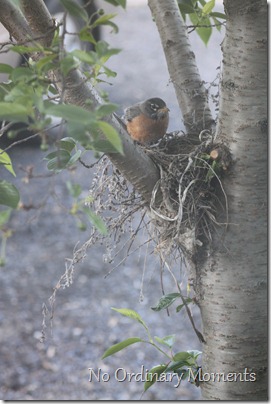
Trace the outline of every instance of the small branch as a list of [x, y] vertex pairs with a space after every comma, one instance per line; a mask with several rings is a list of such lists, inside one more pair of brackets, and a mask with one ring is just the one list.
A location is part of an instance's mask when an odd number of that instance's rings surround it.
[[201, 343], [205, 343], [207, 341], [205, 341], [203, 336], [199, 330], [197, 328], [194, 322], [194, 320], [192, 316], [191, 311], [184, 297], [183, 297], [181, 289], [179, 283], [176, 278], [167, 262], [162, 255], [163, 264], [164, 263], [167, 269], [171, 275], [177, 287], [180, 294], [181, 299], [183, 304], [185, 308], [189, 319], [193, 329], [196, 334], [198, 338]]

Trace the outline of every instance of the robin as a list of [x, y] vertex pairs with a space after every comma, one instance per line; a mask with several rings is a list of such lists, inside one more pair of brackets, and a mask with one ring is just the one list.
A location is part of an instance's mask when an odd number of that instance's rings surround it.
[[125, 113], [124, 117], [128, 133], [129, 133], [132, 139], [142, 144], [149, 144], [153, 142], [156, 142], [163, 137], [166, 133], [168, 125], [169, 119], [169, 110], [163, 100], [159, 98], [152, 98], [142, 102], [136, 104], [125, 109]]

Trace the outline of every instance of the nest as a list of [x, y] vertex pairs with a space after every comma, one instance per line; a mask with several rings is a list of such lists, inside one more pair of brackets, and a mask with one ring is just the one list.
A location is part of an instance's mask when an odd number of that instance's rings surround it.
[[[217, 211], [222, 209], [227, 217], [228, 208], [227, 197], [222, 185], [221, 179], [228, 170], [232, 163], [232, 158], [229, 149], [223, 144], [214, 142], [208, 131], [203, 131], [199, 138], [178, 133], [167, 136], [156, 146], [147, 148], [146, 152], [158, 166], [160, 170], [160, 180], [156, 185], [154, 190], [150, 208], [160, 234], [160, 242], [158, 246], [165, 247], [169, 249], [180, 247], [187, 257], [194, 259], [199, 247], [206, 247], [212, 245], [212, 237], [215, 226], [222, 226], [217, 220]], [[160, 191], [162, 195], [162, 202], [156, 203], [156, 194]], [[227, 225], [227, 220], [223, 225]]]
[[[143, 245], [154, 243], [153, 251], [159, 254], [162, 258], [171, 255], [176, 259], [183, 255], [186, 259], [193, 259], [198, 248], [212, 243], [213, 228], [219, 224], [216, 218], [217, 207], [221, 208], [227, 212], [227, 198], [222, 186], [221, 178], [231, 165], [231, 154], [225, 145], [213, 142], [207, 131], [203, 131], [200, 137], [187, 136], [181, 133], [175, 133], [165, 136], [157, 145], [145, 146], [140, 145], [158, 167], [160, 171], [160, 179], [154, 187], [151, 204], [146, 209], [146, 203], [121, 174], [111, 163], [107, 157], [103, 156], [96, 165], [96, 171], [90, 190], [91, 203], [90, 207], [95, 213], [103, 218], [108, 230], [107, 235], [102, 234], [94, 228], [88, 241], [74, 255], [75, 263], [86, 255], [86, 250], [94, 244], [100, 243], [105, 245], [104, 261], [108, 263], [116, 262], [110, 272], [122, 263], [131, 253], [136, 251]], [[144, 242], [139, 235], [140, 231], [145, 233]], [[139, 219], [133, 219], [139, 211]], [[131, 234], [127, 241], [127, 233]], [[117, 256], [121, 257], [116, 263]], [[136, 244], [137, 239], [142, 241]]]

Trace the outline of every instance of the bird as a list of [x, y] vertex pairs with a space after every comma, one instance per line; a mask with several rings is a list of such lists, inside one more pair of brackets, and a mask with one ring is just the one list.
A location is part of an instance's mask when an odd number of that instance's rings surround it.
[[169, 119], [169, 109], [164, 101], [160, 98], [155, 97], [136, 104], [129, 107], [124, 110], [124, 118], [127, 130], [132, 139], [144, 145], [148, 145], [152, 143], [157, 142], [165, 135], [168, 127]]

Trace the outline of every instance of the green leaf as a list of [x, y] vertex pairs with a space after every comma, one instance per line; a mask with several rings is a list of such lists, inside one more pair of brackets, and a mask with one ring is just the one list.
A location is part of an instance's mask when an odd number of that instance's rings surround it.
[[174, 345], [175, 339], [176, 338], [175, 335], [168, 335], [170, 336], [166, 336], [162, 338], [160, 338], [156, 336], [154, 337], [156, 341], [160, 343], [161, 344], [168, 346], [170, 349]]
[[111, 309], [118, 312], [122, 315], [130, 318], [137, 321], [138, 322], [143, 325], [146, 330], [148, 331], [148, 328], [146, 324], [139, 314], [135, 311], [131, 309], [129, 309], [123, 308], [119, 309], [112, 307], [111, 308]]
[[116, 77], [117, 75], [118, 74], [114, 71], [110, 69], [104, 65], [103, 67], [104, 73], [105, 73], [107, 77]]
[[67, 121], [69, 121], [81, 124], [86, 125], [91, 123], [93, 119], [93, 114], [85, 109], [82, 108], [77, 106], [65, 104], [61, 104], [57, 105], [52, 105], [46, 109], [46, 114], [56, 116], [64, 119]]
[[126, 0], [105, 0], [106, 2], [115, 6], [120, 6], [124, 8], [125, 10], [126, 6]]
[[107, 228], [104, 222], [101, 217], [97, 215], [87, 207], [85, 207], [82, 209], [87, 216], [90, 221], [98, 230], [101, 234], [106, 235], [107, 233]]
[[211, 11], [210, 16], [217, 18], [223, 19], [226, 20], [227, 18], [227, 17], [224, 13], [216, 12], [212, 12]]
[[59, 142], [58, 140], [57, 145], [60, 149], [63, 149], [69, 152], [70, 153], [74, 148], [76, 144], [76, 142], [73, 138], [69, 137], [64, 137], [66, 138], [62, 138]]
[[[12, 102], [9, 103], [5, 102], [0, 102], [0, 118], [4, 120], [8, 120], [14, 122], [21, 122], [28, 123], [28, 116], [30, 113], [30, 111], [28, 107], [23, 105]], [[32, 112], [31, 110], [31, 114], [32, 116]]]
[[202, 9], [202, 13], [206, 15], [208, 15], [213, 9], [215, 5], [215, 0], [211, 0], [207, 2]]
[[60, 171], [67, 166], [67, 165], [70, 160], [71, 156], [69, 152], [68, 151], [60, 149], [56, 151], [49, 154], [44, 159], [49, 160], [47, 164], [47, 166], [48, 170], [57, 172]]
[[82, 62], [90, 65], [94, 65], [97, 61], [97, 57], [95, 53], [91, 51], [85, 51], [76, 49], [70, 53], [73, 55]]
[[121, 342], [111, 346], [111, 347], [106, 350], [102, 357], [102, 359], [114, 354], [119, 351], [129, 346], [138, 342], [144, 342], [141, 338], [137, 337], [131, 337], [133, 338], [129, 338]]
[[12, 174], [15, 176], [17, 176], [16, 175], [13, 168], [11, 160], [8, 154], [1, 149], [0, 150], [0, 165], [3, 164], [6, 169]]
[[14, 69], [13, 70], [11, 76], [11, 80], [15, 82], [18, 82], [23, 81], [24, 83], [32, 80], [36, 79], [36, 74], [35, 74], [32, 72], [34, 71], [27, 67], [18, 67]]
[[117, 48], [109, 48], [108, 42], [100, 40], [102, 41], [98, 41], [95, 47], [95, 49], [99, 57], [106, 57], [105, 60], [105, 61], [111, 56], [118, 54], [121, 50], [122, 49]]
[[44, 57], [40, 59], [36, 62], [36, 66], [38, 70], [48, 71], [48, 70], [53, 68], [53, 63], [52, 63], [57, 57], [57, 55], [55, 54], [51, 55], [49, 55]]
[[80, 17], [81, 18], [86, 22], [88, 21], [88, 15], [86, 11], [77, 1], [69, 0], [60, 0], [60, 1], [66, 10], [72, 15], [76, 17]]
[[197, 359], [198, 356], [202, 354], [202, 352], [197, 350], [189, 350], [187, 351], [190, 355], [191, 356], [196, 359]]
[[80, 195], [82, 191], [81, 185], [76, 183], [74, 184], [70, 182], [72, 181], [67, 181], [66, 184], [68, 190], [70, 195], [74, 198], [78, 198]]
[[102, 131], [109, 142], [113, 145], [117, 152], [123, 154], [123, 149], [121, 140], [118, 133], [111, 125], [106, 122], [102, 121], [98, 121], [97, 123], [99, 127]]
[[80, 149], [76, 151], [71, 157], [68, 163], [68, 166], [70, 166], [77, 162], [81, 156], [82, 152]]
[[1, 63], [0, 64], [0, 73], [9, 74], [11, 74], [13, 70], [13, 67], [7, 64]]
[[94, 44], [98, 43], [97, 42], [91, 32], [90, 28], [87, 26], [85, 27], [83, 27], [79, 33], [79, 39], [82, 41], [88, 42]]
[[[212, 31], [211, 23], [209, 18], [207, 17], [201, 18], [199, 19], [197, 14], [195, 13], [189, 16], [193, 25], [196, 27], [196, 31], [197, 33], [205, 44], [206, 46], [210, 38]], [[201, 25], [205, 27], [198, 27], [196, 26]]]
[[[206, 45], [207, 45], [212, 33], [212, 28], [211, 26], [209, 27], [201, 27], [196, 29], [196, 31], [204, 43]], [[207, 20], [207, 18], [201, 21], [202, 26], [203, 25], [211, 25], [210, 19], [208, 18]]]
[[32, 46], [14, 45], [11, 49], [12, 51], [20, 54], [24, 54], [31, 53], [40, 52], [44, 50], [42, 46], [39, 46], [37, 43], [37, 46]]
[[112, 27], [113, 28], [113, 32], [118, 33], [118, 26], [110, 20], [116, 16], [118, 15], [116, 14], [105, 14], [101, 16], [93, 23], [93, 27], [95, 27], [99, 25], [107, 25]]
[[89, 148], [90, 148], [98, 152], [105, 153], [114, 153], [117, 151], [107, 139], [98, 139], [93, 141], [88, 144]]
[[96, 113], [97, 119], [100, 119], [108, 115], [110, 115], [118, 109], [118, 105], [116, 104], [110, 103], [99, 106], [96, 110]]
[[18, 191], [16, 187], [12, 184], [4, 180], [3, 180], [1, 181], [0, 182], [0, 205], [4, 205], [12, 208], [15, 209], [17, 208], [20, 198], [19, 192]]
[[179, 352], [174, 355], [173, 360], [177, 362], [178, 361], [187, 361], [191, 356], [192, 355], [188, 352], [184, 351], [180, 352]]
[[185, 361], [172, 361], [167, 367], [165, 371], [168, 372], [172, 372], [180, 374], [179, 373], [178, 371], [183, 368], [186, 367], [190, 366], [189, 362]]
[[11, 214], [12, 210], [13, 209], [10, 208], [0, 211], [0, 229], [8, 222]]
[[178, 3], [180, 11], [180, 12], [184, 14], [188, 14], [195, 13], [195, 9], [194, 9], [193, 5], [188, 4], [184, 2], [180, 2]]
[[185, 305], [186, 302], [186, 305], [187, 304], [191, 303], [192, 301], [193, 303], [193, 299], [189, 298], [185, 298], [184, 300], [185, 300], [185, 303], [178, 306], [177, 305], [176, 312], [179, 312]]
[[149, 370], [149, 371], [146, 375], [146, 381], [144, 384], [144, 391], [148, 390], [158, 379], [161, 374], [165, 372], [164, 371], [167, 367], [168, 366], [164, 364], [160, 364], [160, 365], [155, 366]]
[[171, 293], [167, 295], [166, 295], [161, 298], [156, 306], [151, 308], [152, 310], [156, 311], [160, 311], [167, 308], [168, 307], [179, 297], [181, 296], [180, 293]]
[[70, 53], [62, 59], [61, 59], [60, 63], [60, 67], [62, 72], [64, 76], [68, 76], [66, 75], [72, 70], [78, 67], [78, 62], [74, 59], [72, 54]]

